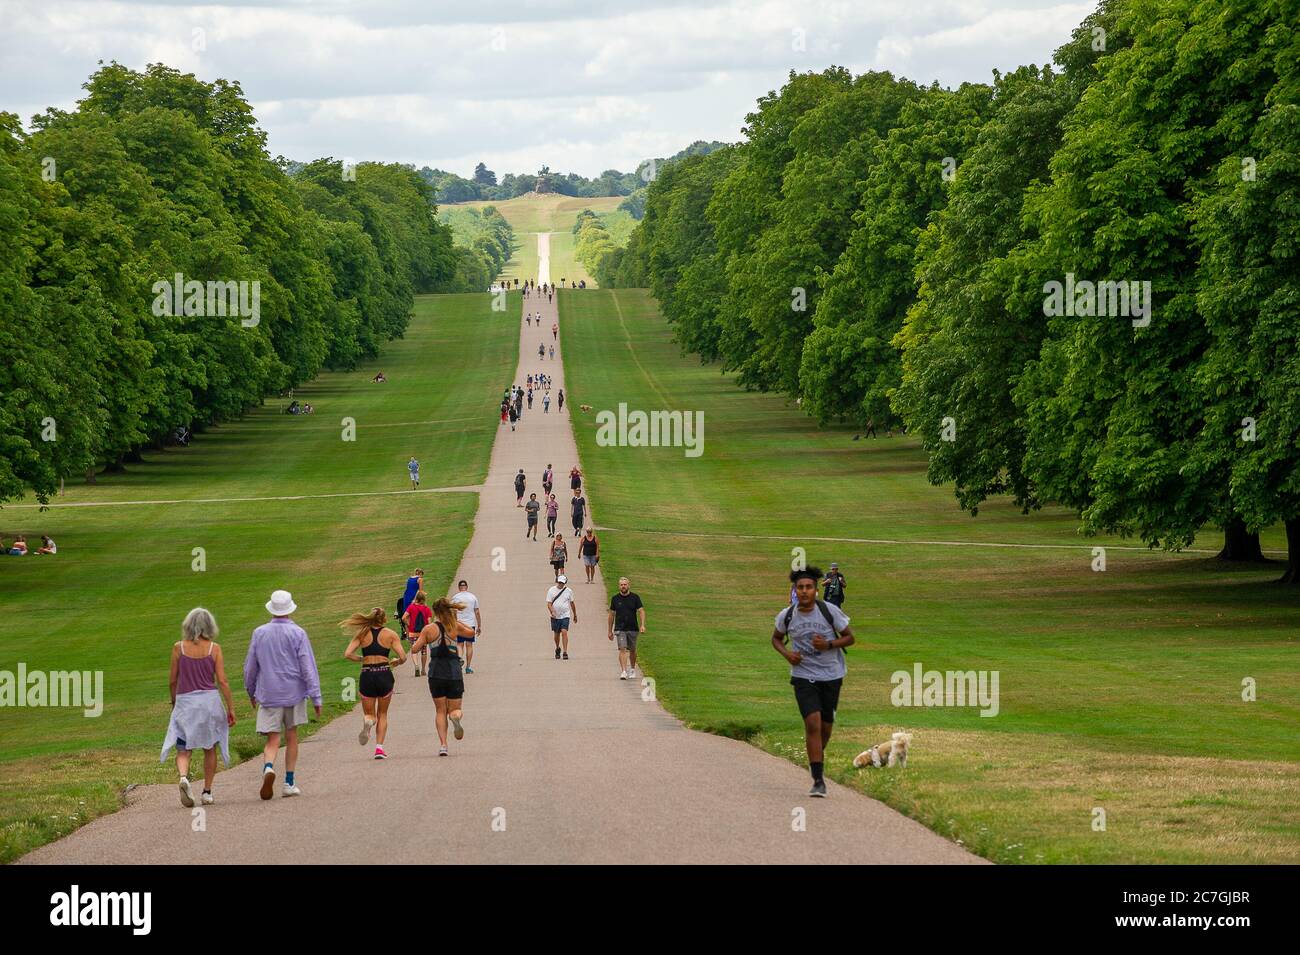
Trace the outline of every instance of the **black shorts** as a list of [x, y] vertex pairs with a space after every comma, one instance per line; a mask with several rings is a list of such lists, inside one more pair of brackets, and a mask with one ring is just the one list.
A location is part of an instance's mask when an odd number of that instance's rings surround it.
[[464, 695], [464, 678], [450, 679], [443, 679], [430, 676], [428, 681], [431, 697], [436, 698], [445, 697], [449, 699], [462, 699]]
[[381, 698], [390, 695], [393, 691], [395, 683], [394, 676], [390, 668], [385, 666], [382, 670], [378, 668], [374, 669], [364, 668], [361, 673], [358, 687], [361, 695], [370, 698]]
[[805, 719], [812, 714], [820, 712], [822, 721], [826, 723], [833, 723], [842, 685], [842, 678], [826, 681], [815, 681], [792, 676], [790, 683], [794, 687], [796, 700], [801, 714]]

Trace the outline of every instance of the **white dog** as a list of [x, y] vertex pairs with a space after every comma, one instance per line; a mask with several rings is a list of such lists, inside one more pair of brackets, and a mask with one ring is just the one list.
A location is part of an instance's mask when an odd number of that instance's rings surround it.
[[910, 733], [895, 732], [888, 741], [876, 745], [858, 755], [853, 762], [854, 767], [861, 769], [869, 765], [878, 768], [884, 766], [892, 767], [897, 766], [906, 767], [909, 746], [912, 738]]

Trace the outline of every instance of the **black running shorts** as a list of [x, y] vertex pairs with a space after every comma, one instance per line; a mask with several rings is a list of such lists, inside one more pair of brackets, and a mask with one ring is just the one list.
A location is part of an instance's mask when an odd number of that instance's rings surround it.
[[428, 682], [431, 696], [435, 698], [445, 697], [449, 699], [462, 699], [464, 695], [464, 679], [443, 679], [430, 676]]
[[365, 668], [361, 671], [358, 687], [361, 695], [370, 698], [384, 698], [393, 692], [395, 681], [391, 669], [386, 666], [382, 670]]
[[792, 676], [790, 683], [794, 687], [796, 700], [801, 714], [804, 719], [815, 713], [820, 713], [822, 721], [826, 723], [833, 723], [842, 685], [842, 678], [828, 681], [815, 681]]

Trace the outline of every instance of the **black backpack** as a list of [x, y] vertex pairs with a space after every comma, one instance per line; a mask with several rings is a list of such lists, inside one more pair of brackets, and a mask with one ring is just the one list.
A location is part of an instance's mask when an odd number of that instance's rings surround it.
[[[831, 629], [837, 639], [841, 634], [835, 626], [832, 615], [824, 601], [817, 598], [816, 603], [818, 609]], [[787, 636], [789, 627], [797, 604], [792, 603], [786, 613], [783, 620], [783, 627]], [[846, 651], [848, 648], [838, 648]]]
[[426, 627], [429, 621], [424, 610], [422, 610], [412, 614], [412, 622], [415, 626], [412, 628], [407, 628], [409, 633], [417, 635]]

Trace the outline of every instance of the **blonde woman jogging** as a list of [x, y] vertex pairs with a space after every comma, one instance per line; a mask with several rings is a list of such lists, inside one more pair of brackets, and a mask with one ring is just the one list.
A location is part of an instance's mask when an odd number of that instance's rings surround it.
[[204, 751], [204, 782], [201, 798], [202, 805], [213, 805], [212, 789], [216, 770], [216, 748], [220, 746], [223, 762], [229, 766], [228, 736], [230, 728], [236, 724], [231, 691], [225, 674], [223, 653], [215, 640], [219, 630], [212, 614], [204, 608], [193, 608], [182, 623], [182, 639], [172, 646], [169, 683], [173, 709], [159, 761], [164, 763], [170, 750], [175, 746], [181, 804], [187, 808], [195, 806], [189, 775], [191, 751]]
[[456, 636], [474, 636], [474, 630], [459, 621], [457, 614], [464, 606], [441, 596], [432, 606], [434, 621], [420, 633], [412, 647], [412, 653], [427, 646], [430, 650], [429, 687], [436, 709], [436, 727], [440, 742], [439, 757], [448, 755], [447, 729], [449, 720], [453, 727], [455, 739], [460, 740], [465, 736], [462, 724], [464, 685], [461, 659], [455, 643]]
[[[345, 651], [344, 658], [361, 664], [359, 687], [363, 710], [363, 728], [357, 739], [363, 747], [368, 743], [372, 726], [376, 732], [375, 760], [387, 759], [384, 745], [388, 724], [388, 713], [395, 682], [393, 668], [406, 662], [399, 634], [384, 626], [388, 617], [382, 608], [376, 607], [369, 614], [355, 613], [340, 623], [341, 627], [355, 631]], [[394, 650], [397, 655], [396, 661], [389, 658]]]

